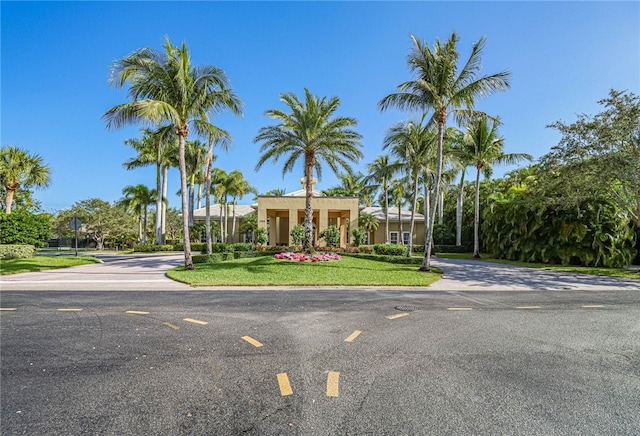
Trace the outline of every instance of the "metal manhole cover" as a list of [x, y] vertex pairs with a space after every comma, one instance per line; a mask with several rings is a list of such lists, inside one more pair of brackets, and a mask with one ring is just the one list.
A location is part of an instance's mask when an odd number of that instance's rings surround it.
[[395, 306], [395, 309], [399, 311], [407, 312], [411, 312], [417, 310], [417, 307], [412, 305], [397, 305], [399, 306]]

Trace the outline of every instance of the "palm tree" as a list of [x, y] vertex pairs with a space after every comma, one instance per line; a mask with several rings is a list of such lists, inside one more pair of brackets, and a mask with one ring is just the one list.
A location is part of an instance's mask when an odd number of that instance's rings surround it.
[[46, 187], [50, 183], [51, 177], [51, 170], [44, 162], [41, 156], [35, 154], [31, 154], [26, 150], [13, 146], [7, 146], [0, 149], [0, 181], [6, 190], [5, 209], [6, 213], [10, 214], [12, 210], [12, 205], [15, 194], [20, 188], [37, 187]]
[[313, 184], [313, 174], [314, 168], [321, 179], [321, 162], [325, 161], [334, 172], [338, 173], [340, 167], [351, 173], [348, 161], [356, 162], [362, 157], [360, 140], [362, 136], [350, 128], [357, 124], [355, 118], [334, 116], [340, 102], [339, 97], [321, 98], [311, 94], [305, 87], [305, 101], [303, 102], [293, 93], [281, 94], [280, 98], [290, 109], [290, 113], [277, 109], [267, 110], [266, 115], [280, 122], [275, 125], [261, 128], [254, 142], [263, 142], [260, 148], [262, 154], [256, 166], [256, 172], [268, 160], [275, 162], [284, 155], [286, 160], [283, 169], [283, 175], [293, 169], [296, 162], [302, 158], [304, 163], [304, 168], [306, 195], [305, 220], [304, 219], [305, 234], [303, 249], [308, 252], [311, 247], [311, 240], [313, 211], [312, 206]]
[[164, 122], [173, 126], [178, 137], [178, 151], [181, 186], [183, 225], [183, 238], [186, 270], [194, 270], [189, 236], [185, 150], [185, 145], [191, 128], [198, 134], [208, 135], [214, 130], [209, 120], [210, 114], [228, 110], [241, 115], [242, 102], [230, 89], [228, 80], [224, 72], [218, 68], [210, 65], [196, 66], [191, 65], [189, 49], [184, 41], [180, 47], [174, 46], [167, 36], [163, 53], [150, 48], [142, 48], [116, 62], [112, 67], [110, 83], [118, 87], [122, 87], [129, 82], [129, 95], [133, 101], [115, 106], [107, 111], [104, 115], [108, 128], [116, 128], [129, 124], [144, 122], [158, 125]]
[[365, 213], [360, 213], [359, 215], [358, 222], [359, 226], [366, 230], [370, 234], [374, 231], [379, 227], [379, 221], [376, 217], [371, 214]]
[[265, 193], [266, 196], [282, 196], [286, 194], [286, 188], [276, 188], [271, 190], [270, 190]]
[[204, 181], [204, 176], [203, 167], [205, 163], [207, 152], [206, 145], [199, 141], [187, 141], [185, 148], [185, 158], [187, 177], [188, 193], [189, 225], [193, 226], [194, 223], [193, 214], [194, 216], [196, 184], [201, 185]]
[[228, 150], [231, 138], [227, 132], [221, 129], [217, 129], [217, 133], [212, 131], [209, 136], [209, 141], [206, 158], [205, 159], [204, 188], [205, 204], [205, 224], [206, 246], [206, 254], [212, 254], [212, 239], [210, 205], [210, 197], [212, 181], [211, 176], [212, 164], [216, 158], [213, 154], [213, 149], [216, 144], [224, 150]]
[[223, 211], [223, 206], [225, 214], [227, 207], [227, 199], [228, 191], [227, 193], [228, 180], [229, 178], [227, 173], [223, 170], [219, 168], [213, 168], [211, 176], [211, 189], [218, 202], [220, 211], [219, 214], [220, 240], [224, 242], [226, 231], [226, 217]]
[[[437, 38], [433, 50], [424, 42], [412, 35], [413, 49], [407, 59], [408, 67], [416, 77], [412, 80], [403, 83], [398, 86], [398, 92], [389, 95], [380, 101], [379, 106], [382, 111], [394, 106], [402, 110], [417, 110], [421, 112], [433, 111], [432, 120], [438, 126], [438, 141], [434, 192], [431, 200], [432, 204], [428, 220], [427, 240], [425, 246], [425, 254], [420, 271], [430, 271], [430, 248], [433, 238], [433, 226], [435, 222], [436, 204], [440, 191], [440, 185], [443, 162], [443, 142], [447, 119], [450, 111], [454, 111], [459, 119], [473, 111], [476, 99], [508, 88], [510, 73], [506, 71], [491, 75], [478, 76], [481, 66], [481, 56], [486, 40], [483, 36], [473, 45], [471, 55], [458, 72], [458, 60], [459, 56], [456, 46], [459, 38], [454, 31], [450, 38], [442, 44]], [[460, 111], [464, 106], [468, 111]]]
[[161, 193], [156, 199], [155, 242], [158, 246], [164, 243], [166, 216], [166, 208], [165, 201], [167, 197], [168, 173], [169, 168], [173, 166], [177, 166], [177, 161], [174, 156], [177, 154], [177, 138], [175, 134], [175, 130], [169, 126], [165, 126], [155, 130], [147, 129], [141, 129], [141, 139], [134, 138], [125, 140], [124, 143], [132, 148], [137, 152], [137, 156], [126, 161], [123, 165], [127, 170], [130, 170], [150, 165], [155, 165], [156, 169], [156, 191]]
[[483, 171], [487, 177], [491, 175], [491, 166], [494, 164], [514, 164], [524, 160], [533, 160], [532, 156], [525, 153], [512, 153], [506, 154], [503, 152], [504, 144], [504, 138], [500, 137], [498, 133], [498, 128], [500, 121], [498, 117], [490, 118], [486, 116], [482, 116], [470, 121], [467, 125], [463, 145], [465, 154], [472, 157], [476, 171], [475, 196], [474, 231], [474, 258], [480, 258], [479, 248], [480, 192], [480, 176]]
[[389, 155], [381, 155], [376, 158], [367, 168], [370, 180], [377, 182], [382, 186], [384, 198], [385, 222], [385, 243], [389, 243], [389, 182], [394, 176], [397, 170], [395, 165], [391, 164]]
[[393, 203], [397, 206], [398, 212], [398, 223], [399, 227], [398, 234], [398, 243], [404, 245], [404, 242], [402, 236], [403, 231], [402, 222], [402, 207], [406, 203], [407, 185], [407, 180], [395, 179], [390, 182], [391, 187], [390, 191]]
[[365, 175], [360, 172], [355, 173], [341, 173], [337, 174], [340, 184], [333, 187], [323, 192], [327, 195], [334, 196], [347, 196], [358, 197], [360, 205], [366, 205], [372, 203], [372, 195], [376, 187], [370, 184], [370, 180]]
[[419, 183], [421, 174], [431, 172], [430, 164], [435, 156], [436, 140], [436, 134], [431, 126], [424, 123], [426, 114], [417, 121], [413, 120], [396, 124], [388, 131], [383, 144], [383, 149], [392, 147], [392, 153], [398, 157], [406, 172], [407, 179], [411, 181], [412, 206], [410, 224], [410, 234], [407, 252], [407, 257], [411, 257], [413, 235], [415, 223], [415, 213], [419, 192]]
[[156, 190], [151, 190], [146, 186], [142, 184], [125, 186], [122, 191], [125, 198], [119, 202], [123, 205], [123, 206], [137, 215], [139, 224], [139, 235], [138, 240], [144, 244], [147, 244], [147, 228], [148, 206], [154, 203], [159, 194]]
[[228, 194], [232, 196], [232, 224], [230, 236], [229, 235], [230, 242], [235, 242], [236, 208], [237, 200], [243, 198], [248, 193], [257, 193], [257, 190], [252, 186], [249, 183], [244, 177], [241, 171], [237, 170], [233, 170], [229, 174], [227, 189]]

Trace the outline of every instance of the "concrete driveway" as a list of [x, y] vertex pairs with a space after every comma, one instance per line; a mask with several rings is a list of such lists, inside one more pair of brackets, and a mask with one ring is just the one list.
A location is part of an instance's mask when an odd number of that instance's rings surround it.
[[[190, 286], [170, 280], [165, 274], [168, 269], [181, 265], [184, 259], [183, 255], [155, 255], [97, 255], [104, 263], [48, 271], [1, 276], [0, 281], [0, 289], [5, 290], [144, 290], [167, 291], [194, 290]], [[443, 278], [429, 287], [403, 288], [404, 290], [463, 291], [562, 290], [618, 290], [623, 289], [640, 290], [640, 280], [636, 280], [565, 273], [560, 273], [473, 260], [466, 260], [433, 258], [432, 264], [445, 270]], [[203, 290], [256, 289], [256, 287], [233, 288], [225, 287], [198, 287]], [[300, 287], [262, 287], [258, 289], [300, 289]], [[366, 289], [372, 287], [360, 287]]]

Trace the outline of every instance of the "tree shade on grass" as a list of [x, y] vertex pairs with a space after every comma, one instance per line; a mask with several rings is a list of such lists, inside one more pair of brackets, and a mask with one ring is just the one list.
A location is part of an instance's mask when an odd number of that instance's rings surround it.
[[100, 261], [94, 257], [80, 256], [82, 257], [60, 256], [36, 256], [28, 259], [20, 259], [0, 260], [0, 275], [4, 275], [28, 272], [33, 272], [49, 270], [89, 264], [99, 263]]

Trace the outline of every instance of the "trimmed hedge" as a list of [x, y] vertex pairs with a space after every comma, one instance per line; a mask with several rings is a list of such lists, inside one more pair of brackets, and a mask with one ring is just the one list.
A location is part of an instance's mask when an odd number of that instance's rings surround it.
[[[474, 249], [470, 246], [466, 245], [456, 246], [458, 245], [440, 245], [436, 244], [434, 247], [434, 251], [437, 253], [467, 253], [472, 251]], [[423, 245], [416, 245], [412, 246], [412, 253], [419, 253], [424, 254], [425, 246]]]
[[406, 256], [407, 252], [407, 246], [403, 245], [393, 244], [375, 244], [373, 248], [374, 253], [378, 255], [395, 256]]
[[136, 252], [164, 252], [181, 251], [184, 249], [176, 250], [173, 245], [154, 245], [148, 244], [146, 245], [142, 244], [134, 245], [133, 250]]
[[5, 210], [0, 210], [0, 243], [7, 245], [32, 245], [36, 247], [43, 247], [51, 236], [51, 221], [48, 215], [44, 214], [34, 214], [24, 210], [16, 210], [10, 214], [6, 214]]
[[375, 254], [355, 253], [346, 253], [346, 252], [342, 255], [365, 259], [368, 260], [379, 261], [397, 264], [411, 264], [420, 265], [422, 262], [422, 258], [416, 258], [403, 256], [391, 255], [379, 255]]
[[254, 258], [258, 257], [273, 256], [281, 251], [237, 251], [235, 252], [224, 252], [220, 253], [204, 254], [192, 256], [193, 263], [196, 264], [216, 263], [231, 260], [245, 258]]
[[0, 247], [0, 259], [8, 260], [11, 259], [29, 258], [34, 257], [35, 253], [35, 248], [33, 245], [17, 244], [2, 244]]

